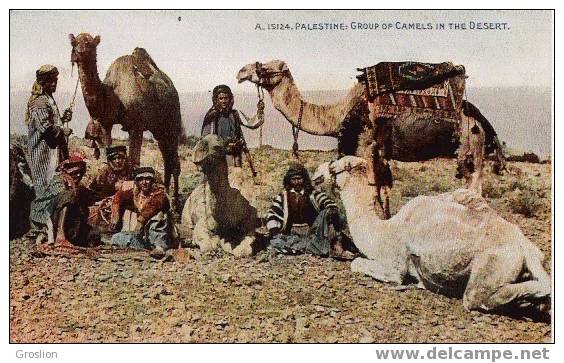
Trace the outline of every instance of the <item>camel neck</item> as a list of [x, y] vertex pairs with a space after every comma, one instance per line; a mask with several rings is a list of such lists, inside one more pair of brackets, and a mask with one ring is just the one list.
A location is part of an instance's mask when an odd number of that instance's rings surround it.
[[[318, 105], [310, 103], [304, 100], [293, 80], [291, 76], [283, 78], [281, 82], [269, 91], [273, 104], [277, 110], [281, 112], [290, 123], [297, 127], [300, 123], [300, 129], [311, 134], [337, 137], [339, 133], [342, 122], [350, 111], [359, 100], [364, 91], [362, 87], [356, 86], [351, 90], [344, 100], [338, 103], [329, 105]], [[303, 107], [301, 121], [299, 122], [300, 116], [300, 110], [303, 102]]]
[[381, 220], [374, 208], [374, 188], [368, 185], [366, 176], [351, 179], [340, 193], [346, 212], [349, 229], [355, 244], [363, 254], [370, 258], [378, 258], [389, 253], [397, 248], [398, 242], [401, 238], [402, 229], [392, 220]]
[[84, 96], [86, 106], [91, 116], [97, 118], [101, 114], [100, 99], [103, 94], [102, 85], [97, 69], [97, 64], [96, 57], [88, 62], [82, 62], [78, 63], [78, 69], [82, 92]]
[[216, 167], [212, 173], [207, 173], [206, 176], [207, 181], [212, 192], [217, 195], [221, 195], [225, 194], [224, 191], [230, 188], [228, 177], [228, 170], [227, 163], [225, 162]]
[[340, 192], [341, 199], [345, 208], [347, 216], [347, 219], [352, 220], [364, 219], [366, 218], [374, 220], [374, 223], [379, 223], [383, 222], [374, 209], [374, 201], [375, 193], [374, 188], [368, 185], [368, 179], [364, 176], [351, 176], [345, 187]]

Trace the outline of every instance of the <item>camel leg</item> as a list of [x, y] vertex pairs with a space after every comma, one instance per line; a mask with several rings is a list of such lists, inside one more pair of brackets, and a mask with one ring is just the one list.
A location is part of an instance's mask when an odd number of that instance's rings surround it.
[[164, 170], [164, 184], [168, 192], [170, 190], [171, 178], [173, 176], [173, 210], [176, 211], [178, 206], [179, 196], [179, 185], [180, 163], [178, 153], [178, 144], [164, 138], [159, 135], [157, 138], [158, 145], [163, 158]]
[[384, 219], [389, 219], [391, 218], [390, 207], [389, 198], [390, 188], [387, 186], [383, 186], [382, 188], [384, 197], [383, 202], [383, 207]]
[[104, 129], [104, 134], [100, 140], [105, 144], [101, 146], [103, 146], [107, 147], [112, 145], [112, 139], [111, 134], [112, 130], [112, 126], [108, 126], [110, 127]]
[[463, 116], [461, 123], [461, 145], [458, 154], [458, 163], [463, 175], [465, 179], [465, 185], [467, 189], [471, 190], [480, 195], [482, 194], [483, 171], [485, 152], [485, 135], [484, 131], [474, 118]]
[[382, 213], [382, 218], [384, 219], [388, 219], [391, 217], [386, 213], [386, 209], [388, 209], [388, 214], [389, 212], [389, 207], [390, 206], [385, 203], [389, 202], [389, 198], [386, 193], [386, 191], [384, 192], [385, 196], [385, 198], [383, 201], [382, 197], [382, 193], [383, 187], [375, 186], [376, 190], [376, 194], [374, 204], [374, 208], [379, 207]]
[[487, 251], [473, 260], [471, 274], [463, 298], [463, 305], [468, 310], [493, 311], [512, 302], [516, 302], [523, 306], [532, 305], [542, 299], [549, 298], [551, 293], [550, 284], [542, 280], [531, 280], [523, 282], [515, 283], [523, 271], [523, 267], [526, 266], [524, 257], [518, 247], [512, 244], [492, 251]]
[[473, 134], [471, 130], [471, 135], [473, 136], [472, 149], [471, 151], [473, 156], [474, 166], [474, 171], [471, 175], [468, 189], [474, 191], [477, 195], [482, 195], [483, 172], [485, 152], [484, 148], [485, 148], [484, 144], [485, 142], [482, 129], [479, 134]]
[[351, 266], [351, 271], [358, 272], [368, 275], [379, 281], [390, 283], [402, 284], [404, 279], [404, 272], [387, 259], [383, 258], [384, 259], [375, 260], [359, 257], [352, 261]]
[[130, 160], [133, 166], [139, 166], [140, 164], [141, 149], [143, 137], [143, 132], [138, 130], [129, 130], [129, 146]]
[[215, 250], [219, 246], [221, 242], [220, 238], [212, 233], [208, 230], [207, 225], [202, 219], [196, 223], [193, 233], [193, 242], [198, 245], [201, 251], [204, 252]]

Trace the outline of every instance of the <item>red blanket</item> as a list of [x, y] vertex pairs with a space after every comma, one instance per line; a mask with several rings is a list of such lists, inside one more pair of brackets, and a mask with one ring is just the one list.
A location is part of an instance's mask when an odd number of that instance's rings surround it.
[[363, 73], [356, 78], [365, 85], [369, 101], [377, 104], [383, 112], [392, 113], [404, 112], [406, 108], [419, 108], [433, 110], [443, 113], [445, 117], [454, 116], [460, 112], [464, 95], [465, 79], [465, 70], [463, 66], [455, 66], [449, 62], [435, 64], [414, 62], [381, 62], [374, 66], [357, 69]]

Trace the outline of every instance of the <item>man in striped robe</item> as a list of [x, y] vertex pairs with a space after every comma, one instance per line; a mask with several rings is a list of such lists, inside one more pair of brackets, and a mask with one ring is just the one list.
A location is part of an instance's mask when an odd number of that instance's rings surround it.
[[289, 169], [284, 178], [284, 190], [273, 201], [270, 209], [266, 215], [267, 227], [271, 236], [270, 245], [278, 252], [293, 254], [302, 253], [309, 253], [321, 256], [328, 256], [345, 257], [346, 252], [343, 246], [346, 236], [342, 233], [343, 225], [337, 206], [326, 194], [313, 188], [308, 172], [301, 164], [293, 164]]
[[53, 176], [58, 165], [68, 157], [67, 138], [73, 130], [63, 128], [63, 122], [69, 122], [73, 116], [70, 109], [66, 109], [62, 118], [52, 94], [56, 91], [58, 76], [58, 71], [56, 67], [49, 65], [45, 65], [36, 70], [36, 80], [33, 86], [29, 100], [26, 115], [26, 122], [28, 126], [28, 144], [30, 155], [30, 167], [36, 195], [41, 194], [45, 189]]

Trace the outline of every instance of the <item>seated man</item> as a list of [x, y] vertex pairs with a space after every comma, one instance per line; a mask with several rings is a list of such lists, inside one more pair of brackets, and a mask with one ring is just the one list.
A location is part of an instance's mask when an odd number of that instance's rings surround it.
[[93, 198], [92, 193], [80, 183], [86, 169], [86, 164], [81, 155], [75, 154], [63, 162], [55, 169], [58, 173], [53, 177], [45, 190], [32, 202], [33, 206], [30, 218], [35, 228], [42, 230], [47, 234], [49, 242], [54, 241], [56, 246], [68, 247], [73, 245], [88, 246], [98, 242], [98, 237], [94, 235], [87, 223], [88, 213], [88, 206]]
[[107, 162], [97, 172], [88, 187], [94, 194], [96, 203], [90, 207], [89, 224], [104, 232], [112, 231], [109, 224], [111, 212], [111, 203], [112, 197], [117, 191], [129, 189], [133, 188], [132, 173], [132, 169], [127, 157], [125, 146], [106, 147], [106, 154]]
[[140, 167], [134, 171], [134, 189], [120, 190], [113, 196], [111, 219], [112, 228], [116, 230], [123, 221], [123, 215], [126, 209], [133, 211], [136, 217], [133, 221], [134, 226], [131, 231], [127, 228], [113, 236], [111, 241], [113, 245], [143, 249], [153, 249], [151, 255], [158, 258], [163, 257], [167, 249], [172, 245], [174, 226], [169, 217], [170, 205], [164, 186], [159, 184], [155, 183], [155, 170], [151, 167]]
[[347, 257], [342, 243], [346, 237], [342, 232], [343, 227], [336, 204], [324, 193], [313, 188], [307, 170], [300, 164], [293, 164], [288, 170], [283, 181], [284, 191], [275, 198], [270, 209], [266, 215], [267, 225], [271, 237], [270, 244], [277, 252], [288, 253], [309, 253], [321, 256]]
[[94, 192], [97, 200], [101, 200], [108, 197], [113, 196], [116, 192], [122, 188], [123, 182], [132, 180], [132, 169], [127, 157], [126, 150], [127, 152], [126, 146], [122, 145], [120, 146], [106, 147], [106, 155], [107, 161], [96, 174], [88, 187]]

